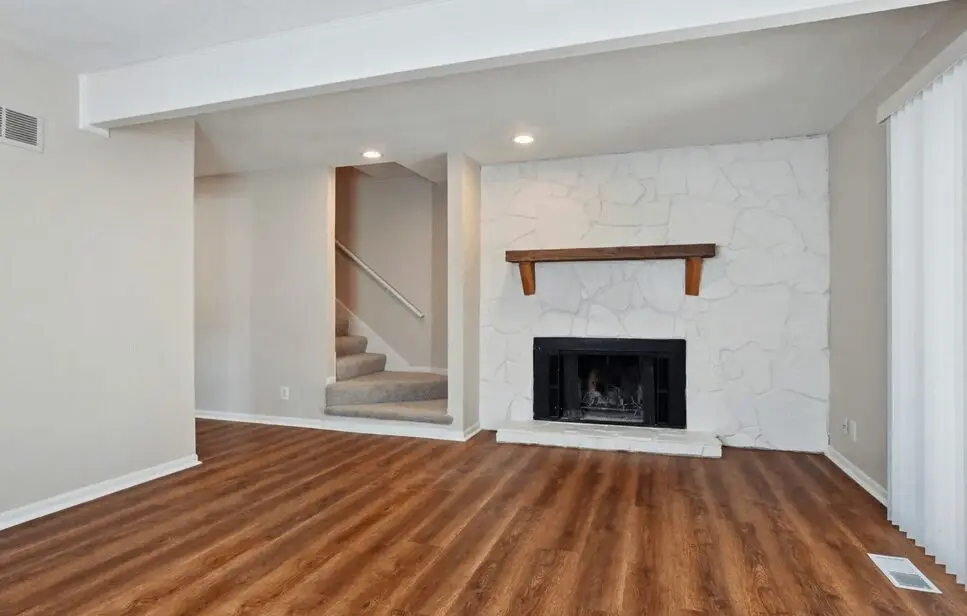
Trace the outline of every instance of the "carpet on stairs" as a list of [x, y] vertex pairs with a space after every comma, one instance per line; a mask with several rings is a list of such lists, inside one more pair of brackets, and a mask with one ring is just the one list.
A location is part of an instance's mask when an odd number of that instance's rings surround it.
[[447, 413], [448, 384], [446, 376], [423, 372], [385, 371], [387, 359], [385, 354], [367, 352], [368, 342], [367, 337], [351, 334], [348, 320], [336, 319], [336, 382], [327, 386], [325, 414], [330, 416], [407, 421], [445, 425], [450, 425], [454, 418]]
[[445, 425], [450, 425], [453, 421], [453, 417], [447, 414], [447, 399], [435, 399], [419, 401], [340, 405], [330, 406], [326, 409], [326, 414], [332, 416], [407, 421]]

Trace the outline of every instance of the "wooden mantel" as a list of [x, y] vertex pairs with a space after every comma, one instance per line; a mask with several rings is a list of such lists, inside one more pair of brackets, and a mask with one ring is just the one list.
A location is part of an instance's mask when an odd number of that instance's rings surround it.
[[536, 281], [535, 264], [542, 262], [613, 261], [675, 259], [684, 259], [686, 263], [685, 282], [685, 294], [693, 296], [699, 295], [703, 259], [716, 256], [716, 244], [681, 244], [676, 245], [625, 246], [619, 247], [558, 249], [544, 250], [524, 250], [506, 251], [506, 262], [518, 263], [524, 295], [533, 295], [536, 291]]

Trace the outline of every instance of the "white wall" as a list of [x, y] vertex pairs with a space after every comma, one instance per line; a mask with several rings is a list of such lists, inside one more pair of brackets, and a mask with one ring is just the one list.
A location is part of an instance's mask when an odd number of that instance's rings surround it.
[[[196, 405], [199, 410], [293, 417], [317, 417], [323, 408], [326, 379], [333, 373], [332, 324], [333, 302], [331, 264], [327, 246], [327, 231], [332, 203], [332, 170], [317, 170], [268, 172], [248, 175], [198, 178], [195, 195], [196, 242]], [[279, 399], [282, 386], [291, 388], [289, 401]]]
[[448, 369], [448, 413], [454, 417], [456, 429], [470, 431], [480, 424], [480, 341], [481, 241], [481, 167], [477, 162], [462, 154], [448, 154], [447, 210], [448, 294], [448, 356], [452, 369]]
[[[876, 108], [967, 29], [967, 4], [954, 7], [830, 134], [831, 270], [830, 339], [831, 369], [830, 424], [832, 446], [882, 486], [886, 486], [888, 406], [888, 354], [887, 222], [888, 154], [886, 128], [876, 123]], [[857, 438], [855, 442], [838, 428], [846, 417], [857, 423]]]
[[447, 198], [448, 188], [446, 182], [433, 185], [432, 200], [432, 229], [431, 248], [433, 257], [431, 266], [432, 278], [431, 305], [431, 366], [438, 369], [446, 369], [448, 364], [448, 342], [447, 291], [448, 287], [447, 276], [448, 267], [447, 256]]
[[252, 199], [242, 179], [230, 177], [214, 177], [195, 180], [195, 391], [196, 405], [199, 409], [254, 413], [250, 377], [252, 369], [251, 362], [253, 228]]
[[[340, 172], [340, 194], [344, 187], [348, 194], [339, 197], [336, 213], [336, 237], [426, 315], [423, 319], [417, 317], [358, 266], [340, 253], [337, 257], [337, 296], [341, 302], [370, 327], [412, 367], [429, 367], [432, 363], [434, 245], [433, 238], [433, 184], [419, 177], [377, 179], [352, 169], [352, 173]], [[446, 259], [445, 252], [437, 255], [439, 259]]]
[[[730, 445], [813, 451], [826, 450], [829, 382], [827, 317], [829, 273], [828, 252], [827, 146], [825, 137], [670, 150], [488, 167], [483, 170], [482, 202], [480, 404], [483, 428], [495, 428], [510, 420], [525, 421], [532, 419], [532, 348], [534, 336], [681, 338], [687, 339], [687, 428], [715, 433]], [[517, 268], [505, 262], [505, 250], [715, 242], [720, 255], [705, 262], [700, 297], [684, 296], [684, 262], [672, 261], [537, 264], [537, 295], [524, 297]]]
[[0, 512], [166, 463], [194, 456], [192, 317], [192, 204], [194, 125], [188, 121], [114, 132], [109, 140], [76, 129], [78, 97], [76, 76], [0, 44], [0, 105], [46, 119], [46, 151], [42, 154], [0, 145], [0, 357]]

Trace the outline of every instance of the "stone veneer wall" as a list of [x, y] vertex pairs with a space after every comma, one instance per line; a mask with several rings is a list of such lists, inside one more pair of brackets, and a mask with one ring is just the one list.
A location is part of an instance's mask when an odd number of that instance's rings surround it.
[[[486, 167], [482, 174], [481, 323], [481, 425], [492, 430], [509, 421], [532, 420], [532, 346], [534, 336], [686, 338], [688, 429], [716, 433], [728, 445], [811, 451], [826, 450], [829, 385], [828, 332], [828, 161], [826, 137], [680, 149]], [[538, 264], [536, 296], [523, 297], [517, 267], [504, 262], [504, 250], [709, 242], [719, 245], [719, 257], [705, 261], [700, 297], [684, 296], [684, 261]]]

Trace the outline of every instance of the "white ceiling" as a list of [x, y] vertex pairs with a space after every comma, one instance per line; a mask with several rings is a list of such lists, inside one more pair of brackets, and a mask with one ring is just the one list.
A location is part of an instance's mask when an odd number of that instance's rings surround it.
[[0, 38], [45, 58], [83, 72], [116, 67], [238, 40], [258, 37], [295, 28], [423, 3], [435, 0], [0, 0]]
[[[438, 78], [221, 112], [200, 117], [197, 174], [204, 175], [316, 164], [359, 165], [361, 152], [372, 147], [383, 151], [385, 161], [424, 162], [448, 151], [464, 151], [484, 164], [827, 133], [839, 122], [906, 53], [945, 9], [941, 4], [824, 22]], [[534, 133], [537, 143], [523, 148], [510, 141], [518, 130]]]

